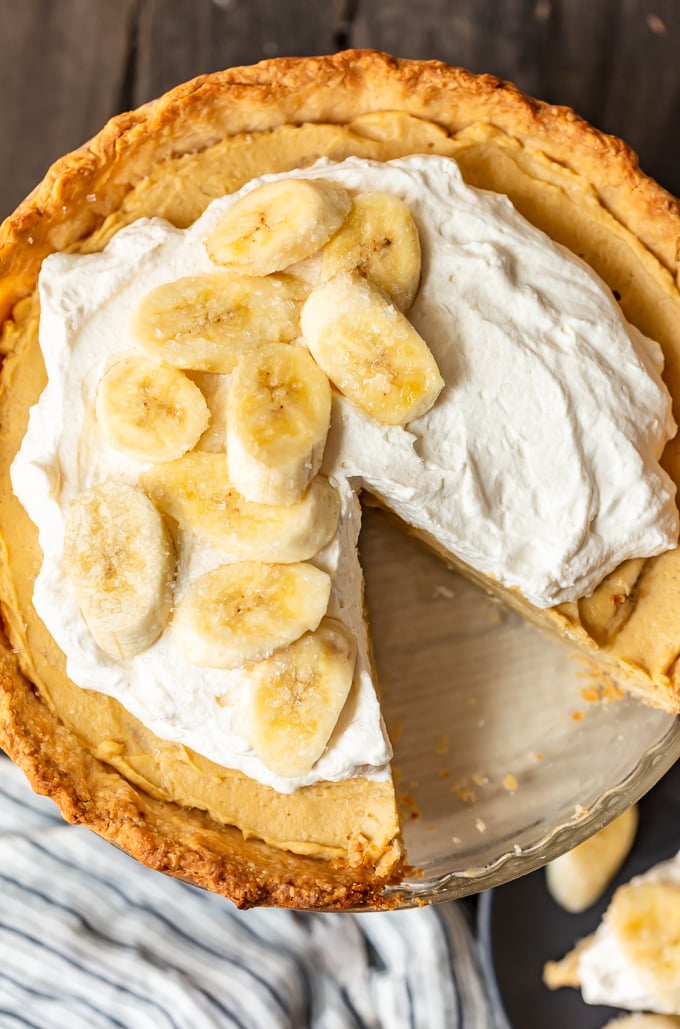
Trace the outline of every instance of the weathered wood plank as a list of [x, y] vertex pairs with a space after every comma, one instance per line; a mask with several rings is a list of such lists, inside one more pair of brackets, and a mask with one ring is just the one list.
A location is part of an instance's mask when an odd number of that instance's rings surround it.
[[680, 3], [676, 0], [628, 0], [620, 6], [628, 11], [621, 33], [611, 42], [612, 64], [601, 117], [608, 130], [627, 139], [639, 154], [643, 167], [676, 195], [680, 197]]
[[254, 63], [264, 58], [288, 55], [301, 56], [332, 52], [335, 48], [335, 27], [338, 3], [320, 3], [314, 0], [195, 0], [141, 0], [135, 69], [134, 103], [138, 104], [159, 95], [174, 85], [198, 74], [237, 65]]
[[417, 4], [394, 0], [361, 0], [350, 34], [351, 46], [373, 46], [404, 57], [435, 58], [479, 72], [488, 72], [510, 80], [532, 96], [570, 106], [600, 128], [625, 138], [639, 153], [643, 167], [674, 192], [680, 195], [680, 4], [675, 0], [508, 0], [463, 0], [454, 5], [448, 0], [418, 0]]
[[51, 162], [63, 153], [81, 144], [119, 108], [136, 0], [46, 0], [0, 1], [0, 217], [4, 217], [40, 179]]

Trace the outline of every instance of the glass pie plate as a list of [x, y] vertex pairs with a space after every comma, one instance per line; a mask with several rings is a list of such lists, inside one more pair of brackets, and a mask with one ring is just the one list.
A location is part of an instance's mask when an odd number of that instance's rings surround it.
[[540, 866], [583, 841], [648, 791], [680, 755], [680, 724], [676, 718], [625, 695], [568, 647], [533, 628], [450, 569], [381, 512], [365, 506], [360, 546], [366, 581], [366, 596], [386, 722], [394, 747], [393, 766], [411, 872], [394, 894], [397, 906], [405, 907], [457, 898], [508, 882]]

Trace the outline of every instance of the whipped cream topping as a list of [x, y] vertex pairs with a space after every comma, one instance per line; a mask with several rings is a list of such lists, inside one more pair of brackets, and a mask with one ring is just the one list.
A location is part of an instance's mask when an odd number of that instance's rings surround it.
[[610, 291], [587, 265], [520, 217], [506, 197], [467, 187], [452, 161], [421, 156], [365, 169], [348, 160], [341, 181], [353, 189], [383, 189], [399, 195], [410, 207], [421, 231], [424, 280], [408, 316], [433, 351], [446, 385], [433, 409], [404, 428], [383, 426], [340, 397], [327, 448], [327, 465], [366, 486], [408, 523], [427, 532], [472, 567], [519, 591], [541, 608], [587, 595], [624, 559], [658, 554], [676, 544], [679, 529], [674, 484], [657, 463], [666, 442], [675, 435], [670, 396], [661, 379], [661, 348], [626, 322]]
[[[357, 641], [357, 661], [352, 690], [324, 754], [305, 777], [283, 777], [270, 771], [255, 754], [243, 731], [252, 681], [246, 669], [221, 670], [197, 667], [185, 659], [166, 630], [151, 647], [126, 662], [109, 659], [95, 644], [80, 613], [75, 592], [63, 564], [64, 525], [70, 503], [81, 491], [109, 478], [134, 485], [149, 465], [130, 459], [105, 444], [93, 409], [99, 380], [112, 361], [136, 353], [127, 329], [133, 311], [149, 288], [194, 272], [215, 271], [203, 248], [205, 223], [185, 233], [157, 220], [142, 222], [118, 234], [103, 253], [84, 258], [59, 253], [46, 261], [40, 284], [41, 337], [49, 383], [31, 413], [27, 432], [11, 471], [13, 488], [38, 529], [40, 546], [45, 556], [34, 589], [34, 607], [66, 656], [68, 676], [79, 686], [111, 695], [161, 739], [181, 743], [226, 767], [237, 769], [285, 794], [316, 781], [335, 781], [357, 775], [383, 780], [388, 776], [391, 751], [375, 691], [363, 605], [363, 579], [356, 549], [362, 514], [355, 491], [344, 477], [330, 478], [341, 497], [341, 514], [336, 537], [311, 561], [332, 577], [328, 615], [344, 622]], [[174, 596], [178, 604], [192, 582], [200, 575], [237, 558], [186, 531], [179, 551]], [[229, 376], [201, 373], [196, 376], [211, 410], [212, 423], [201, 443], [204, 449], [224, 451], [224, 414]]]
[[[599, 1004], [664, 1014], [680, 1014], [680, 1010], [665, 1005], [649, 991], [641, 981], [637, 970], [620, 946], [616, 933], [605, 919], [598, 927], [591, 941], [581, 952], [578, 962], [578, 970], [583, 998], [588, 1004]], [[657, 865], [642, 874], [631, 879], [629, 885], [634, 886], [643, 883], [658, 883], [680, 887], [680, 853], [673, 858]]]
[[[678, 525], [674, 485], [657, 464], [664, 444], [675, 433], [670, 397], [661, 380], [661, 348], [625, 322], [608, 289], [587, 266], [520, 217], [505, 197], [466, 187], [453, 160], [433, 156], [416, 156], [385, 163], [350, 159], [338, 164], [325, 161], [290, 176], [334, 180], [355, 191], [381, 190], [394, 193], [408, 203], [420, 230], [423, 259], [421, 289], [408, 315], [433, 352], [447, 384], [431, 411], [405, 428], [380, 425], [341, 396], [336, 396], [323, 468], [342, 494], [343, 513], [337, 537], [315, 561], [334, 576], [329, 614], [344, 620], [360, 644], [355, 686], [324, 755], [304, 779], [284, 779], [266, 770], [239, 731], [248, 691], [247, 673], [196, 668], [183, 661], [166, 633], [146, 651], [126, 663], [105, 659], [87, 632], [62, 563], [64, 519], [70, 502], [80, 491], [108, 477], [135, 483], [144, 467], [107, 447], [94, 420], [95, 387], [111, 360], [139, 353], [128, 329], [133, 310], [150, 289], [183, 276], [215, 271], [202, 242], [236, 197], [277, 176], [252, 181], [238, 193], [215, 200], [196, 223], [184, 232], [159, 219], [143, 219], [119, 232], [101, 254], [56, 254], [45, 260], [40, 280], [41, 338], [48, 379], [11, 472], [14, 490], [38, 528], [44, 559], [33, 596], [36, 610], [66, 655], [68, 675], [79, 685], [112, 695], [160, 737], [181, 742], [212, 759], [286, 792], [317, 780], [386, 775], [390, 752], [373, 686], [362, 606], [362, 580], [355, 547], [361, 517], [354, 491], [365, 485], [407, 522], [426, 531], [464, 561], [544, 607], [587, 594], [624, 558], [656, 554], [676, 544]], [[176, 600], [197, 575], [231, 558], [189, 536], [180, 556]], [[220, 426], [228, 376], [203, 376], [212, 381], [209, 399], [215, 422], [201, 446], [223, 450]]]

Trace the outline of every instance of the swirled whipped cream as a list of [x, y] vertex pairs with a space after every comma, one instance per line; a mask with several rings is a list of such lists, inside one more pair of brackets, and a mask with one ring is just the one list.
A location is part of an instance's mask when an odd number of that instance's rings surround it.
[[[45, 260], [40, 279], [40, 339], [49, 378], [12, 469], [13, 488], [38, 528], [44, 561], [35, 586], [34, 607], [67, 657], [67, 672], [76, 684], [112, 695], [161, 738], [182, 742], [205, 756], [285, 792], [314, 781], [387, 774], [390, 751], [375, 694], [362, 607], [362, 580], [355, 549], [360, 517], [355, 491], [365, 485], [408, 523], [431, 534], [452, 554], [543, 607], [587, 594], [624, 558], [656, 554], [676, 544], [678, 525], [674, 485], [657, 463], [665, 443], [675, 432], [669, 395], [661, 380], [661, 349], [625, 321], [605, 284], [583, 263], [524, 220], [505, 197], [467, 187], [452, 159], [417, 155], [385, 163], [352, 159], [288, 173], [294, 177], [330, 179], [354, 191], [390, 191], [408, 203], [420, 231], [423, 260], [421, 288], [408, 316], [429, 345], [447, 384], [431, 411], [405, 428], [380, 425], [341, 396], [336, 395], [323, 469], [342, 494], [343, 512], [337, 537], [316, 560], [334, 577], [329, 613], [345, 622], [360, 644], [353, 692], [324, 754], [304, 779], [275, 776], [261, 763], [240, 731], [249, 685], [245, 670], [219, 671], [190, 666], [174, 648], [168, 633], [129, 662], [104, 658], [88, 634], [62, 563], [64, 521], [71, 500], [82, 490], [107, 478], [136, 483], [143, 467], [106, 446], [93, 416], [96, 387], [113, 354], [137, 353], [128, 328], [133, 310], [148, 290], [181, 277], [215, 271], [202, 242], [235, 198], [276, 176], [250, 182], [239, 193], [215, 200], [196, 223], [184, 232], [159, 219], [143, 219], [119, 232], [101, 254], [56, 254]], [[180, 557], [176, 599], [197, 575], [224, 562], [224, 554], [195, 540]]]

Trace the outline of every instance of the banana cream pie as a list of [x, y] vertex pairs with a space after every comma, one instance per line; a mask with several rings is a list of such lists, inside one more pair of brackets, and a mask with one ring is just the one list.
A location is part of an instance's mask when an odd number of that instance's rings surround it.
[[639, 172], [631, 151], [563, 110], [535, 103], [505, 84], [433, 63], [399, 62], [380, 54], [352, 52], [327, 58], [274, 61], [201, 78], [110, 124], [82, 150], [63, 159], [1, 229], [0, 315], [3, 319], [0, 462], [0, 599], [7, 636], [0, 677], [3, 746], [71, 820], [85, 822], [147, 863], [248, 903], [340, 908], [392, 903], [404, 860], [356, 554], [360, 489], [368, 490], [438, 552], [528, 618], [575, 642], [653, 705], [680, 710], [675, 612], [680, 604], [675, 486], [679, 471], [670, 398], [680, 392], [677, 267], [680, 215], [675, 201]]

